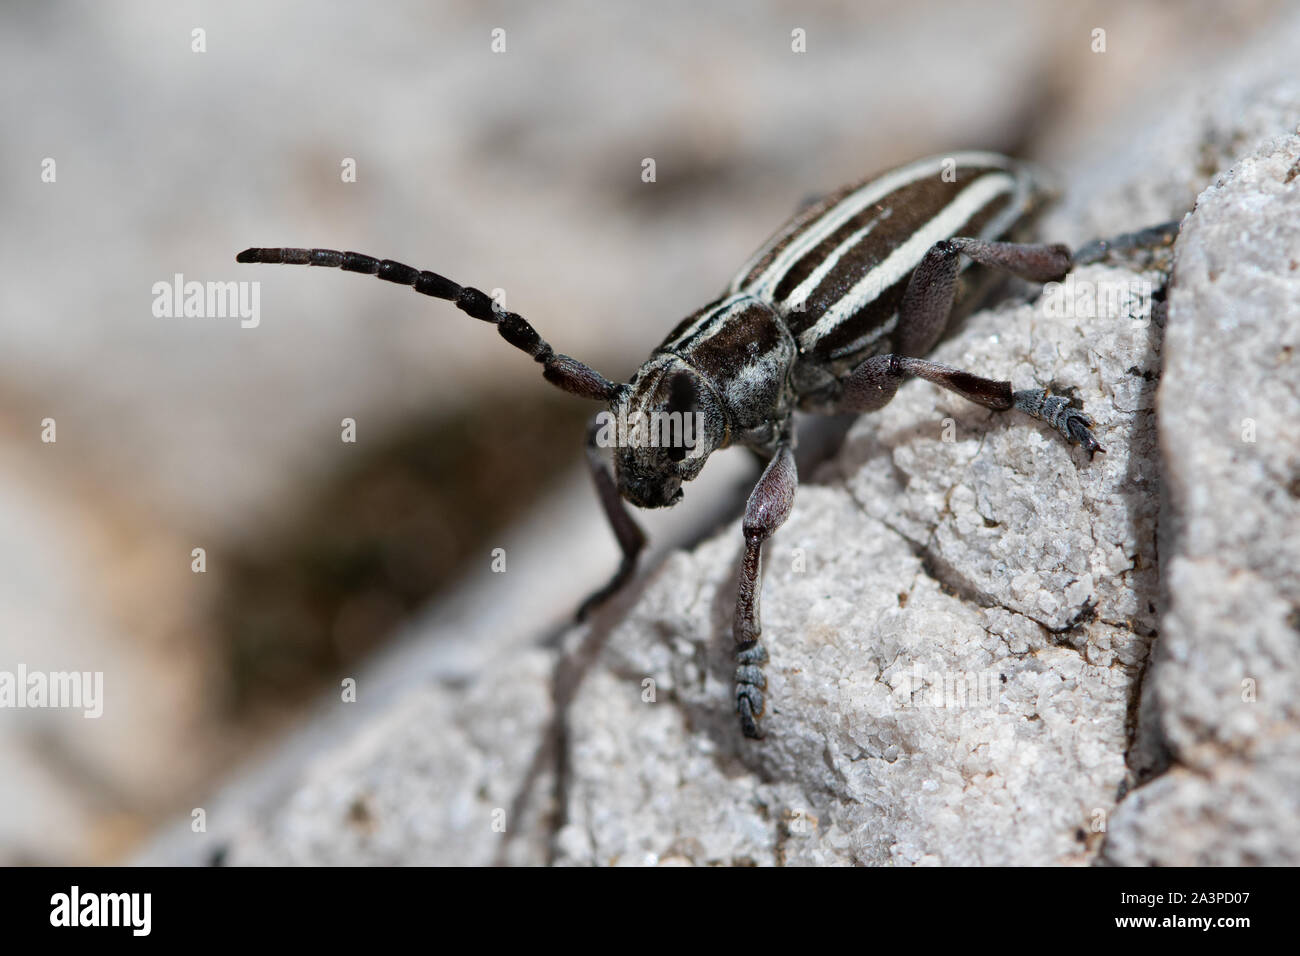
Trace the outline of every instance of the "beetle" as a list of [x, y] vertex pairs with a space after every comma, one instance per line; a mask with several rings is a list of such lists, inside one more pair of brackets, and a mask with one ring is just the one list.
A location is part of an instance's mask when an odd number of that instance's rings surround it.
[[[1019, 409], [1092, 454], [1103, 450], [1091, 431], [1093, 421], [1067, 398], [1044, 389], [1013, 390], [1012, 385], [923, 359], [942, 336], [956, 301], [977, 285], [966, 271], [971, 264], [1042, 283], [1063, 278], [1075, 261], [1065, 245], [1021, 242], [1022, 232], [1051, 195], [1042, 175], [1028, 164], [991, 152], [968, 151], [922, 159], [838, 190], [805, 207], [756, 251], [717, 299], [680, 321], [628, 383], [613, 383], [586, 364], [554, 350], [521, 315], [500, 309], [486, 293], [435, 273], [353, 252], [299, 248], [248, 248], [236, 256], [237, 262], [312, 265], [368, 274], [453, 303], [471, 317], [494, 324], [502, 338], [540, 363], [544, 379], [568, 393], [609, 405], [588, 429], [587, 455], [599, 498], [620, 547], [622, 560], [610, 581], [583, 604], [579, 618], [628, 582], [647, 539], [623, 503], [646, 509], [670, 506], [682, 498], [682, 485], [697, 477], [713, 450], [744, 445], [766, 458], [766, 465], [747, 502], [742, 526], [744, 542], [733, 627], [736, 655], [736, 708], [745, 737], [761, 738], [766, 686], [759, 606], [761, 547], [791, 513], [796, 485], [794, 410], [818, 413], [871, 412], [888, 404], [904, 380], [921, 378], [992, 410]], [[609, 420], [641, 422], [658, 417], [692, 423], [674, 440], [660, 441], [652, 427], [609, 439]]]

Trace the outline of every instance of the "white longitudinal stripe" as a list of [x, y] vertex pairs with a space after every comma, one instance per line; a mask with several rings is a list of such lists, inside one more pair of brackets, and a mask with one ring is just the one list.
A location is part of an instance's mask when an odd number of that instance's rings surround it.
[[888, 207], [845, 240], [822, 261], [813, 272], [782, 301], [782, 308], [786, 311], [798, 311], [805, 305], [808, 297], [821, 283], [829, 272], [837, 265], [841, 258], [870, 233], [878, 223], [892, 214], [892, 209]]
[[[827, 237], [865, 208], [898, 190], [922, 179], [940, 174], [951, 161], [956, 166], [1006, 168], [1007, 158], [992, 153], [978, 152], [962, 152], [941, 156], [929, 157], [901, 167], [865, 184], [808, 224], [755, 280], [744, 285], [744, 290], [759, 298], [769, 299], [772, 292], [792, 266]], [[789, 234], [784, 232], [766, 245], [749, 262], [754, 263]], [[733, 280], [731, 291], [738, 291], [753, 265], [749, 264]]]
[[990, 173], [979, 177], [922, 227], [918, 229], [882, 262], [870, 271], [824, 313], [818, 321], [799, 336], [799, 343], [805, 350], [814, 348], [820, 339], [833, 332], [847, 318], [852, 316], [916, 267], [935, 242], [950, 236], [982, 208], [1002, 194], [1014, 191], [1017, 187], [1016, 178], [1004, 173]]
[[723, 322], [743, 301], [746, 305], [751, 297], [746, 293], [740, 293], [731, 295], [717, 303], [716, 307], [704, 313], [671, 342], [667, 344], [671, 347], [678, 346], [699, 332], [709, 323], [718, 318], [722, 313], [726, 313]]
[[[817, 216], [807, 222], [803, 221], [804, 214], [800, 213], [787, 223], [779, 232], [764, 243], [743, 265], [734, 275], [728, 289], [731, 293], [742, 288], [744, 278], [752, 272], [762, 258], [772, 249], [777, 246], [792, 234], [807, 227], [822, 216]], [[826, 215], [824, 210], [821, 215]]]
[[869, 329], [856, 339], [846, 345], [838, 347], [827, 356], [831, 361], [851, 355], [864, 349], [885, 335], [891, 334], [897, 326], [899, 317], [896, 311], [882, 324]]

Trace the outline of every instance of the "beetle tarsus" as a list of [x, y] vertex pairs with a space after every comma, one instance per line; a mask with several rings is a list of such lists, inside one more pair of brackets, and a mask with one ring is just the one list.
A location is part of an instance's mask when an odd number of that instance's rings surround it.
[[1044, 422], [1056, 430], [1071, 443], [1082, 446], [1091, 455], [1105, 451], [1090, 431], [1094, 423], [1081, 409], [1071, 406], [1069, 397], [1052, 394], [1045, 389], [1029, 389], [1014, 392], [1012, 406], [1031, 416]]
[[736, 671], [736, 709], [740, 716], [742, 731], [745, 736], [752, 739], [762, 739], [764, 734], [759, 723], [765, 709], [765, 697], [766, 679], [760, 665], [767, 661], [767, 655], [761, 644], [754, 642], [737, 651], [738, 665]]

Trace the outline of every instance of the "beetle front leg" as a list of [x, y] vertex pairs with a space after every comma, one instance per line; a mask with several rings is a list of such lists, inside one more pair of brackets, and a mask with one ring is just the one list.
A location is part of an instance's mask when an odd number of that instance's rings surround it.
[[598, 416], [589, 423], [587, 438], [587, 458], [598, 496], [606, 517], [620, 547], [621, 557], [619, 568], [607, 583], [583, 601], [575, 616], [581, 622], [594, 607], [602, 603], [625, 585], [633, 576], [638, 558], [646, 543], [646, 535], [629, 513], [620, 495], [608, 461], [595, 441], [600, 429]]
[[797, 472], [787, 426], [787, 433], [748, 499], [743, 525], [745, 549], [739, 577], [737, 604], [732, 626], [737, 655], [736, 682], [736, 709], [740, 715], [742, 730], [746, 737], [758, 739], [763, 736], [758, 720], [764, 714], [766, 679], [761, 666], [767, 661], [767, 653], [759, 642], [761, 634], [760, 604], [762, 545], [786, 520], [791, 510], [797, 485]]

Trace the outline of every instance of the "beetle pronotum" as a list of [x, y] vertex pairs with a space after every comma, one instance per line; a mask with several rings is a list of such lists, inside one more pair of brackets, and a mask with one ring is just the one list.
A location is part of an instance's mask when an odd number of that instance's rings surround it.
[[736, 650], [736, 706], [745, 736], [760, 738], [766, 684], [759, 607], [761, 549], [791, 511], [797, 479], [794, 457], [793, 411], [866, 413], [884, 407], [907, 378], [921, 378], [994, 410], [1020, 409], [1091, 453], [1101, 450], [1086, 414], [1044, 389], [1013, 390], [1009, 382], [992, 380], [922, 359], [943, 333], [967, 264], [976, 263], [1038, 282], [1062, 279], [1073, 263], [1067, 246], [1012, 242], [1042, 204], [1046, 192], [1032, 168], [995, 153], [968, 152], [924, 159], [839, 190], [801, 211], [753, 255], [719, 298], [680, 322], [627, 384], [613, 383], [592, 368], [552, 349], [520, 314], [496, 309], [489, 295], [434, 273], [352, 252], [297, 248], [249, 248], [236, 261], [326, 266], [373, 275], [451, 302], [474, 318], [495, 324], [501, 337], [539, 362], [547, 381], [579, 397], [607, 402], [614, 417], [642, 421], [660, 414], [690, 415], [696, 423], [693, 447], [640, 440], [615, 444], [612, 473], [595, 422], [588, 432], [588, 457], [601, 502], [622, 551], [622, 561], [609, 583], [584, 602], [579, 617], [630, 579], [646, 538], [622, 502], [649, 509], [671, 505], [682, 497], [681, 485], [697, 476], [712, 451], [732, 445], [748, 446], [768, 461], [748, 500], [743, 521], [744, 547], [733, 627]]

